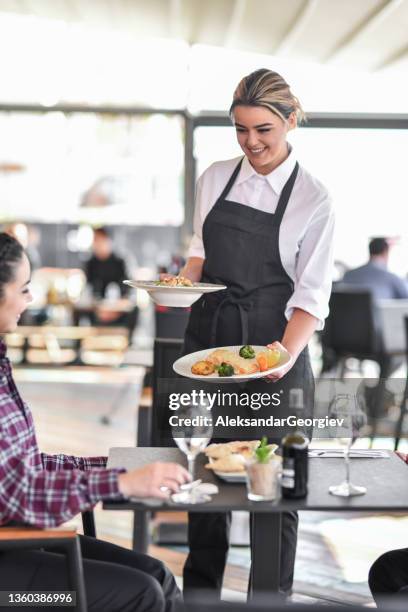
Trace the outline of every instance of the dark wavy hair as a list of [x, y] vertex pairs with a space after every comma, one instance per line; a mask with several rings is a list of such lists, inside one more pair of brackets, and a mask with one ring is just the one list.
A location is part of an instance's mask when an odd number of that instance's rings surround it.
[[21, 261], [24, 250], [20, 243], [13, 237], [6, 233], [2, 232], [0, 235], [0, 301], [4, 296], [4, 286], [14, 279], [15, 269], [16, 265]]

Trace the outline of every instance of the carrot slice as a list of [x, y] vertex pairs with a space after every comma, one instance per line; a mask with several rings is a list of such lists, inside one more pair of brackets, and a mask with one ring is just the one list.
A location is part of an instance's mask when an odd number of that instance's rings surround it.
[[258, 353], [256, 357], [257, 362], [259, 366], [260, 372], [268, 370], [268, 362], [267, 357], [265, 353]]

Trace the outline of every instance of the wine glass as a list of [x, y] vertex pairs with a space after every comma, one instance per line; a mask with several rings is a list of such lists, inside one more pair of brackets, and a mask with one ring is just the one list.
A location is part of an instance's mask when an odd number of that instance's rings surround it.
[[[172, 426], [172, 435], [174, 440], [181, 451], [186, 455], [188, 464], [188, 470], [191, 476], [191, 480], [194, 481], [195, 475], [195, 463], [197, 455], [204, 450], [210, 441], [213, 433], [212, 417], [208, 402], [201, 400], [196, 403], [191, 402], [185, 406], [181, 406], [177, 411], [177, 423]], [[189, 504], [200, 503], [211, 500], [208, 496], [201, 495], [193, 488], [182, 492], [176, 501]]]
[[337, 426], [330, 426], [330, 434], [343, 448], [346, 470], [346, 478], [340, 485], [334, 485], [329, 487], [329, 492], [333, 495], [344, 497], [348, 497], [365, 494], [367, 490], [366, 487], [355, 485], [350, 482], [350, 451], [352, 446], [367, 423], [367, 419], [366, 415], [359, 405], [355, 396], [351, 394], [338, 394], [332, 401], [329, 406], [328, 415], [330, 419], [335, 419], [338, 421]]

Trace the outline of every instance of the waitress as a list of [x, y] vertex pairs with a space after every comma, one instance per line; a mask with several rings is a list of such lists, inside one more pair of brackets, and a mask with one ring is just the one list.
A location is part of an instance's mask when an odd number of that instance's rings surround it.
[[[265, 69], [260, 69], [243, 78], [235, 90], [230, 113], [244, 157], [213, 163], [199, 179], [197, 186], [194, 231], [187, 262], [182, 274], [192, 280], [226, 285], [228, 290], [204, 296], [193, 306], [185, 338], [184, 353], [220, 346], [247, 344], [286, 347], [293, 359], [286, 369], [270, 377], [275, 381], [283, 377], [279, 384], [287, 398], [289, 388], [303, 387], [307, 415], [312, 413], [314, 385], [307, 345], [313, 333], [322, 328], [327, 315], [332, 273], [333, 213], [329, 196], [326, 188], [296, 161], [295, 153], [287, 141], [287, 134], [304, 116], [301, 106], [284, 79], [278, 73]], [[230, 517], [225, 514], [194, 514], [189, 517], [189, 553], [184, 570], [184, 589], [187, 597], [192, 595], [192, 589], [212, 589], [220, 592], [229, 544], [228, 540]], [[281, 590], [288, 593], [292, 587], [297, 535], [297, 513], [284, 513], [282, 524], [281, 569]], [[265, 381], [250, 382], [247, 390], [271, 392]]]

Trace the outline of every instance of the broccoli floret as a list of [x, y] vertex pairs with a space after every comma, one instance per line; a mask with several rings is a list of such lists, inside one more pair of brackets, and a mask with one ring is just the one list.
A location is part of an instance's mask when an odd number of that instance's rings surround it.
[[245, 346], [242, 346], [239, 352], [240, 356], [246, 359], [250, 359], [255, 358], [255, 352], [252, 346], [248, 345], [243, 345]]
[[220, 366], [218, 368], [218, 375], [221, 376], [230, 376], [234, 375], [234, 369], [231, 365], [224, 362], [222, 362]]

